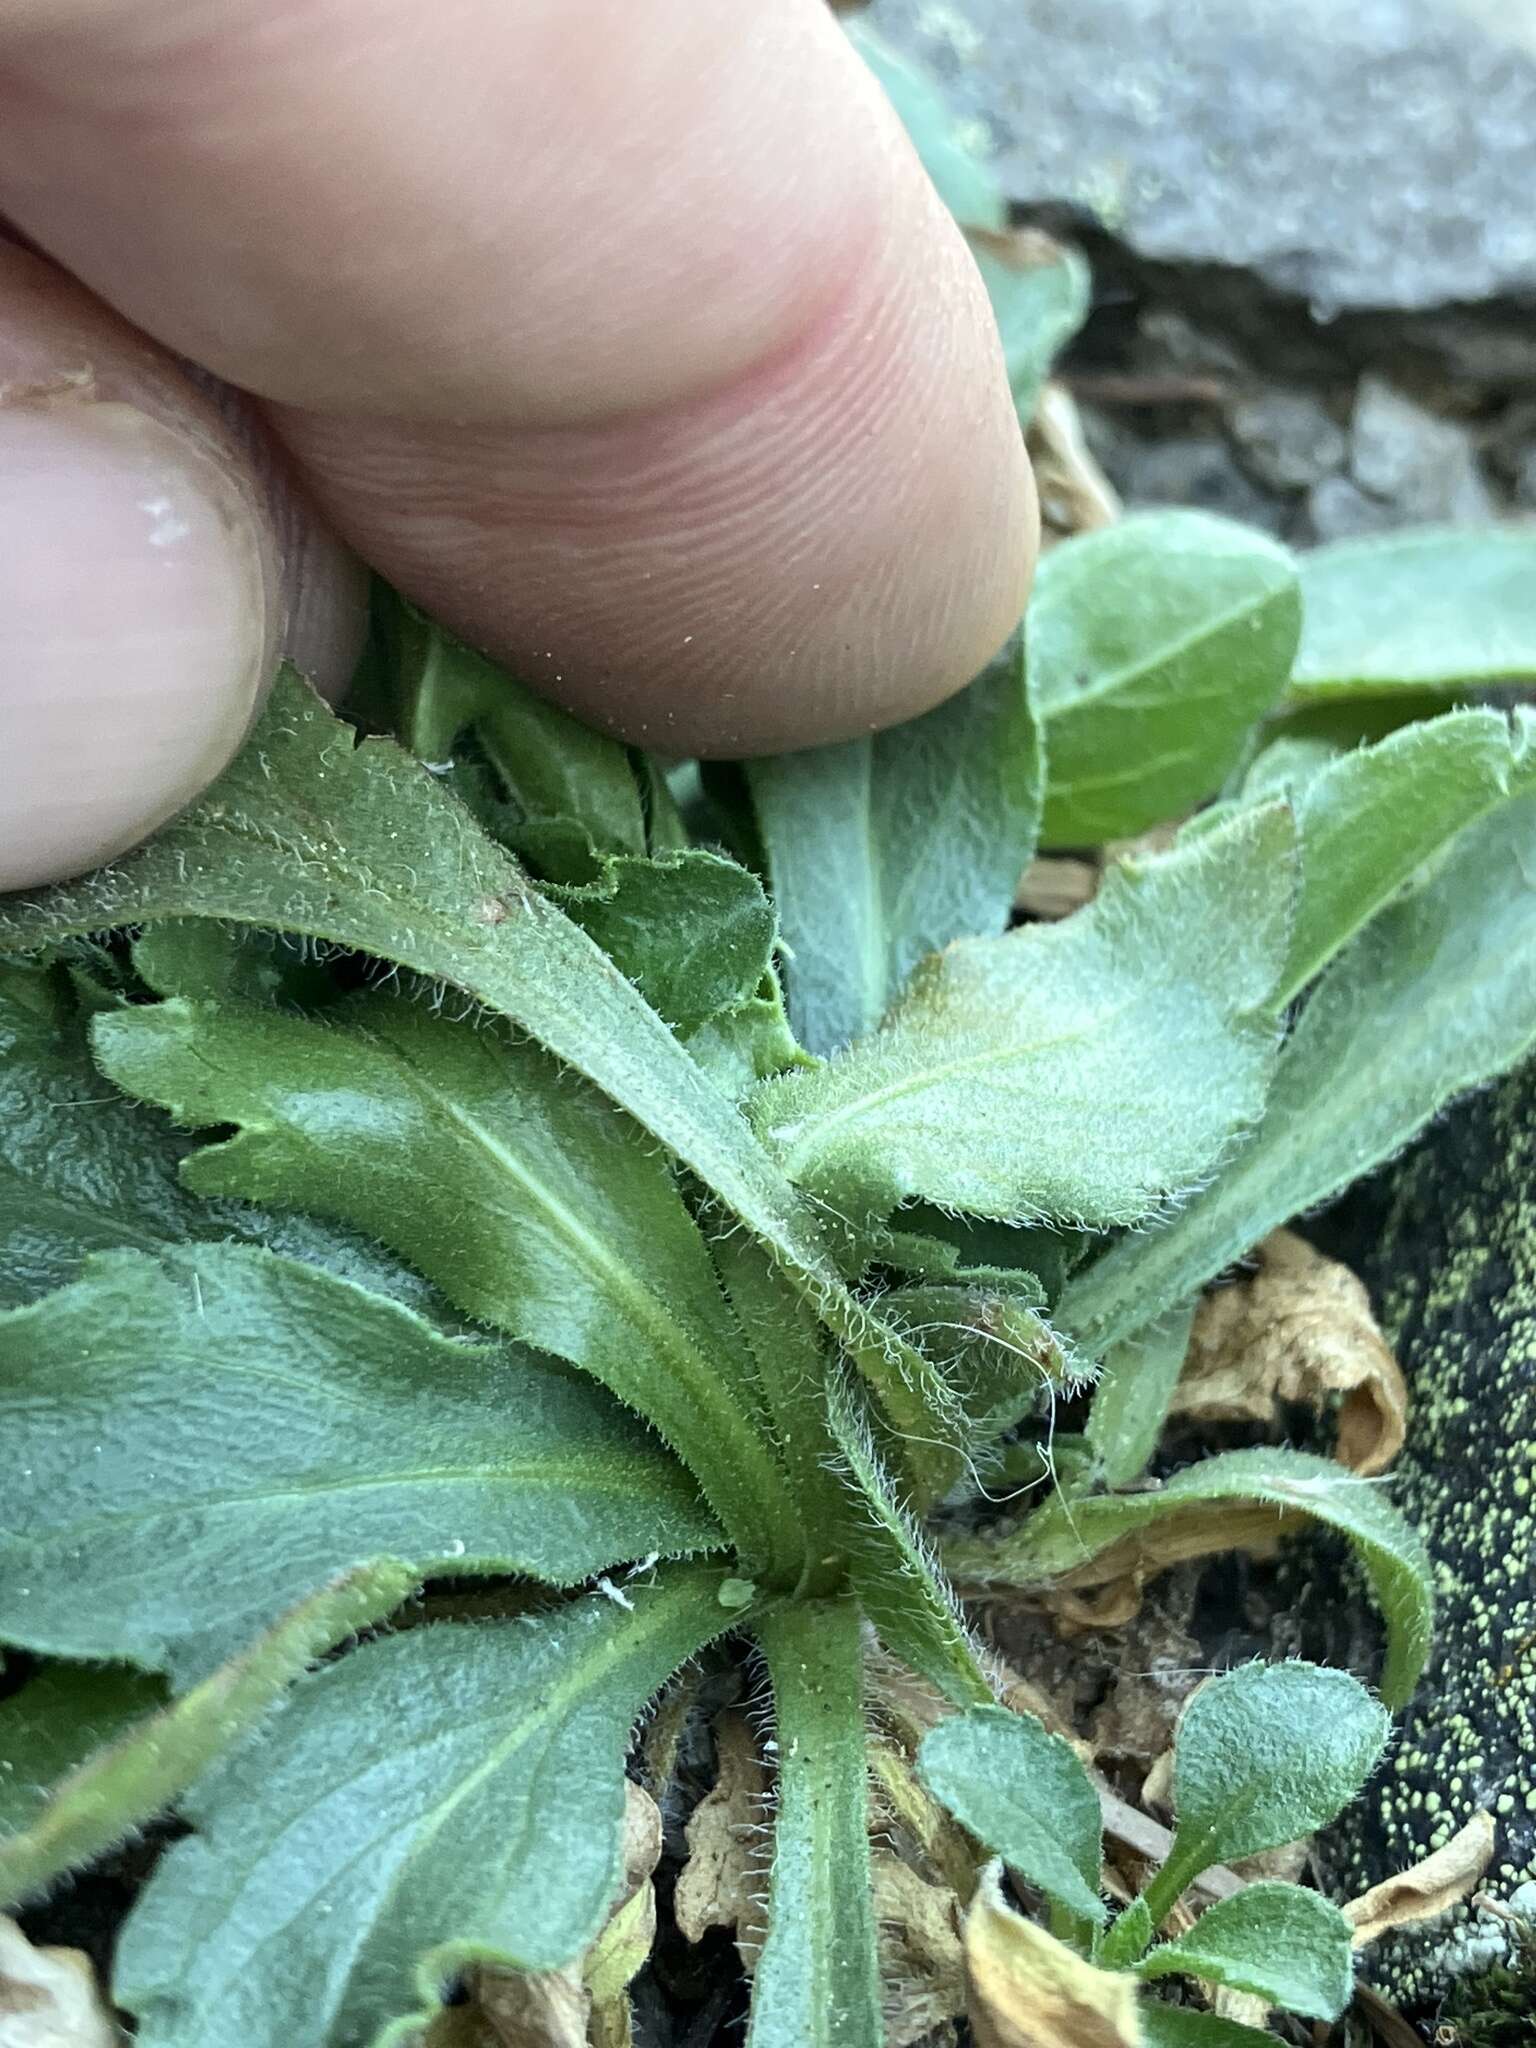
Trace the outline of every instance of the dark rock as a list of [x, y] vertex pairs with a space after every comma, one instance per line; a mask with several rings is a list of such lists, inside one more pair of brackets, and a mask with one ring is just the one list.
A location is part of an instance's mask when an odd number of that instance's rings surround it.
[[[1536, 1189], [1536, 1064], [1529, 1064], [1494, 1088], [1460, 1104], [1398, 1164], [1350, 1199], [1332, 1230], [1332, 1248], [1349, 1253], [1372, 1291], [1409, 1383], [1413, 1402], [1406, 1451], [1390, 1482], [1394, 1498], [1421, 1530], [1435, 1559], [1439, 1610], [1434, 1655], [1384, 1772], [1334, 1831], [1326, 1851], [1340, 1892], [1361, 1890], [1441, 1845], [1481, 1807], [1495, 1815], [1499, 1838], [1482, 1893], [1517, 1916], [1536, 1912]], [[1364, 1973], [1417, 2019], [1430, 2020], [1446, 1987], [1512, 1950], [1511, 1923], [1469, 1902], [1433, 1924], [1389, 1936], [1364, 1956]]]
[[1013, 201], [1064, 207], [1094, 219], [1153, 262], [1246, 268], [1278, 291], [1307, 300], [1322, 319], [1352, 308], [1433, 308], [1494, 297], [1536, 300], [1536, 4], [1531, 0], [1295, 0], [1281, 8], [1245, 0], [877, 0], [872, 17], [887, 35], [940, 70], [961, 108], [995, 143], [999, 173]]
[[1309, 489], [1343, 468], [1350, 446], [1345, 432], [1319, 398], [1306, 391], [1275, 389], [1238, 400], [1226, 410], [1227, 426], [1243, 466], [1259, 484], [1277, 492], [1298, 492]]

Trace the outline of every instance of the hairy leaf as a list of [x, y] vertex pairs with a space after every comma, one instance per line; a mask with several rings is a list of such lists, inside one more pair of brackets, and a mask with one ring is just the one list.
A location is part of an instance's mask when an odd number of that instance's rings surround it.
[[361, 1237], [306, 1218], [272, 1216], [244, 1203], [197, 1200], [179, 1181], [178, 1168], [189, 1147], [161, 1114], [123, 1096], [94, 1064], [86, 1033], [88, 1019], [64, 972], [0, 962], [0, 1122], [6, 1135], [0, 1150], [0, 1309], [34, 1299], [73, 1279], [91, 1253], [129, 1247], [150, 1252], [189, 1241], [246, 1237], [321, 1264], [375, 1290], [430, 1307], [430, 1290]]
[[880, 1215], [913, 1198], [996, 1219], [1042, 1217], [1100, 1223], [1135, 1220], [1207, 1175], [1233, 1137], [1261, 1110], [1273, 1057], [1275, 1030], [1266, 1010], [1288, 941], [1292, 830], [1288, 812], [1277, 806], [1246, 813], [1168, 855], [1115, 868], [1092, 906], [1068, 920], [956, 945], [923, 966], [884, 1027], [821, 1070], [770, 1081], [750, 1101], [752, 1117], [790, 1176], [839, 1212]]
[[787, 945], [786, 982], [791, 1021], [800, 1040], [813, 1052], [825, 1054], [875, 1026], [920, 959], [959, 937], [1001, 932], [1007, 925], [1017, 881], [1032, 854], [1039, 820], [1043, 770], [1018, 649], [1015, 644], [964, 692], [924, 717], [866, 738], [746, 764], [746, 772], [767, 874]]
[[414, 970], [510, 1020], [617, 1103], [681, 1160], [770, 1248], [899, 1417], [909, 1359], [892, 1361], [892, 1339], [846, 1291], [812, 1215], [699, 1064], [588, 936], [527, 882], [526, 875], [424, 768], [387, 740], [358, 740], [290, 670], [279, 678], [252, 742], [206, 795], [139, 851], [81, 881], [0, 905], [0, 953], [41, 951], [76, 934], [188, 915], [287, 931], [347, 947]]
[[861, 1617], [855, 1601], [846, 1598], [791, 1603], [768, 1611], [756, 1626], [773, 1685], [778, 1794], [766, 1941], [755, 1973], [748, 2048], [879, 2048], [883, 2038], [868, 1834], [867, 1758], [862, 1695]]
[[1073, 1373], [1075, 1365], [1031, 1299], [1039, 1294], [1026, 1275], [1004, 1275], [957, 1284], [930, 1283], [892, 1289], [879, 1298], [880, 1314], [899, 1329], [938, 1366], [953, 1397], [962, 1443], [975, 1451], [993, 1443], [1027, 1415], [1038, 1410]]
[[1086, 845], [1133, 834], [1186, 811], [1216, 791], [1239, 759], [1249, 730], [1284, 690], [1301, 626], [1295, 566], [1285, 549], [1252, 530], [1201, 511], [1166, 510], [1139, 514], [1057, 546], [1042, 558], [1024, 627], [1033, 696], [1046, 729], [1049, 774], [1043, 831], [1047, 845]]
[[[500, 777], [514, 816], [547, 852], [552, 841], [539, 829], [552, 823], [577, 826], [590, 853], [643, 855], [647, 846], [640, 792], [624, 745], [590, 728], [522, 684], [401, 599], [391, 599], [389, 626], [392, 662], [393, 728], [413, 753], [429, 764], [447, 764], [462, 733], [471, 729]], [[579, 871], [558, 873], [556, 879], [586, 879]]]
[[991, 1851], [1065, 1912], [1099, 1925], [1108, 1917], [1100, 1896], [1102, 1855], [1100, 1798], [1072, 1747], [1029, 1715], [989, 1705], [942, 1721], [923, 1738], [918, 1759], [919, 1773], [927, 1787]]
[[1280, 1847], [1325, 1826], [1358, 1793], [1382, 1754], [1390, 1729], [1389, 1715], [1360, 1683], [1347, 1672], [1299, 1662], [1245, 1665], [1206, 1682], [1189, 1698], [1176, 1730], [1173, 1781], [1175, 1828], [1170, 1854], [1145, 1893], [1154, 1924], [1160, 1924], [1188, 1883], [1210, 1866]]
[[1427, 690], [1455, 693], [1477, 685], [1536, 677], [1536, 525], [1527, 524], [1470, 528], [1427, 527], [1340, 542], [1308, 552], [1299, 559], [1305, 623], [1291, 681], [1290, 702], [1308, 705], [1341, 697]]
[[475, 1626], [433, 1625], [374, 1641], [300, 1683], [281, 1718], [205, 1780], [184, 1809], [198, 1831], [166, 1854], [125, 1925], [117, 1958], [116, 1999], [137, 2015], [142, 2048], [204, 2048], [216, 2041], [256, 2048], [356, 2048], [472, 1958], [528, 1969], [554, 1968], [580, 1951], [600, 1927], [619, 1880], [625, 1749], [634, 1720], [671, 1671], [731, 1624], [717, 1571], [687, 1565], [630, 1588], [625, 1607], [596, 1597], [540, 1615]]
[[918, 1530], [897, 1499], [876, 1448], [867, 1410], [856, 1389], [835, 1376], [830, 1387], [828, 1410], [832, 1433], [853, 1485], [845, 1490], [844, 1527], [852, 1581], [871, 1623], [888, 1649], [954, 1704], [964, 1708], [993, 1702], [993, 1691], [981, 1671], [956, 1601], [928, 1554]]
[[1317, 1205], [1403, 1147], [1449, 1100], [1516, 1063], [1536, 1038], [1536, 796], [1510, 801], [1460, 835], [1432, 879], [1377, 917], [1323, 976], [1282, 1054], [1263, 1119], [1234, 1162], [1166, 1226], [1122, 1241], [1073, 1279], [1058, 1306], [1057, 1322], [1097, 1353], [1193, 1293], [1288, 1219]]
[[299, 1604], [257, 1640], [167, 1706], [125, 1731], [114, 1743], [94, 1753], [56, 1785], [22, 1832], [0, 1841], [0, 1904], [20, 1899], [97, 1856], [178, 1799], [262, 1716], [311, 1662], [354, 1633], [382, 1621], [410, 1592], [416, 1576], [397, 1562], [375, 1563], [341, 1576]]
[[596, 882], [551, 892], [566, 911], [616, 963], [672, 1028], [685, 1038], [711, 1020], [754, 999], [771, 968], [776, 930], [775, 914], [756, 877], [724, 856], [693, 848], [658, 859], [617, 856], [604, 861]]
[[1429, 1649], [1433, 1616], [1432, 1566], [1420, 1538], [1375, 1482], [1361, 1478], [1332, 1460], [1286, 1449], [1259, 1447], [1212, 1456], [1179, 1473], [1154, 1491], [1054, 1500], [1031, 1516], [1012, 1537], [958, 1540], [944, 1547], [945, 1563], [956, 1578], [967, 1584], [1105, 1583], [1125, 1571], [1145, 1569], [1139, 1535], [1148, 1530], [1154, 1548], [1159, 1524], [1178, 1531], [1186, 1555], [1207, 1554], [1237, 1541], [1232, 1504], [1251, 1501], [1278, 1512], [1261, 1518], [1264, 1529], [1278, 1531], [1286, 1519], [1312, 1519], [1348, 1538], [1387, 1624], [1388, 1640], [1382, 1693], [1394, 1707], [1405, 1702], [1422, 1670]]
[[1187, 1351], [1195, 1306], [1193, 1301], [1109, 1348], [1091, 1402], [1085, 1433], [1103, 1482], [1111, 1488], [1130, 1484], [1142, 1476], [1156, 1448]]
[[1152, 1949], [1137, 1968], [1146, 1980], [1181, 1973], [1254, 1994], [1286, 2010], [1314, 2018], [1337, 2019], [1353, 1990], [1351, 1927], [1338, 1907], [1317, 1893], [1286, 1882], [1258, 1881], [1207, 1907], [1190, 1931]]
[[[1301, 891], [1281, 995], [1287, 999], [1299, 992], [1406, 882], [1461, 831], [1532, 780], [1527, 760], [1529, 727], [1523, 716], [1513, 731], [1503, 715], [1487, 710], [1463, 710], [1406, 727], [1375, 745], [1339, 755], [1324, 766], [1311, 758], [1299, 776], [1293, 766], [1289, 776], [1301, 848]], [[1270, 763], [1265, 779], [1266, 792], [1286, 773], [1283, 764]]]
[[0, 1858], [6, 1853], [6, 1840], [32, 1825], [55, 1783], [163, 1703], [167, 1691], [162, 1680], [127, 1666], [73, 1664], [49, 1661], [44, 1663], [0, 1704]]
[[342, 1216], [403, 1255], [465, 1312], [589, 1371], [656, 1427], [694, 1472], [738, 1545], [753, 1550], [785, 1504], [783, 1478], [754, 1416], [757, 1391], [702, 1240], [675, 1189], [665, 1160], [603, 1096], [491, 1021], [456, 1023], [380, 994], [320, 1021], [259, 1010], [166, 1003], [99, 1019], [96, 1044], [104, 1067], [125, 1087], [164, 1104], [185, 1125], [238, 1124], [237, 1136], [193, 1155], [182, 1170], [190, 1186]]
[[13, 1473], [0, 1516], [0, 1636], [56, 1654], [121, 1658], [195, 1672], [345, 1568], [385, 1556], [403, 1561], [418, 1575], [516, 1572], [567, 1585], [626, 1558], [713, 1548], [720, 1540], [681, 1469], [595, 1387], [505, 1346], [449, 1341], [401, 1306], [313, 1268], [233, 1244], [165, 1254], [98, 1255], [74, 1286], [0, 1318], [0, 1423]]

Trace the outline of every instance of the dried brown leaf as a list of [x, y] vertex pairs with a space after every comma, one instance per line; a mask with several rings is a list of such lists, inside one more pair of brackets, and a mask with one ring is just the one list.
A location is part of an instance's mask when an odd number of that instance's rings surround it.
[[750, 1968], [761, 1948], [765, 1857], [762, 1834], [769, 1794], [768, 1771], [746, 1718], [736, 1712], [725, 1712], [716, 1721], [717, 1782], [691, 1815], [686, 1832], [688, 1855], [676, 1888], [673, 1913], [687, 1941], [698, 1942], [711, 1927], [734, 1928], [743, 1957]]
[[1000, 1864], [992, 1864], [983, 1875], [963, 1926], [963, 1941], [967, 1981], [967, 2010], [977, 2048], [1143, 2048], [1135, 1981], [1124, 1974], [1101, 1971], [1008, 1906], [1000, 1893]]
[[885, 2048], [910, 2048], [965, 2011], [965, 1977], [956, 1898], [948, 1886], [929, 1884], [906, 1863], [886, 1849], [872, 1851], [872, 1876], [880, 1946], [882, 2004], [885, 2028]]
[[1337, 1458], [1365, 1477], [1384, 1471], [1402, 1450], [1408, 1397], [1402, 1373], [1374, 1318], [1365, 1288], [1348, 1268], [1321, 1255], [1293, 1233], [1281, 1229], [1267, 1238], [1257, 1251], [1257, 1271], [1207, 1295], [1196, 1313], [1186, 1360], [1170, 1412], [1200, 1421], [1273, 1421], [1282, 1404], [1301, 1404], [1320, 1411], [1337, 1405]]
[[117, 2048], [122, 2037], [98, 1990], [90, 1960], [78, 1950], [52, 1947], [34, 1948], [13, 1921], [0, 1915], [0, 2048]]
[[1496, 1838], [1496, 1825], [1490, 1813], [1480, 1809], [1445, 1845], [1408, 1870], [1391, 1877], [1349, 1902], [1343, 1909], [1354, 1928], [1353, 1945], [1360, 1948], [1393, 1929], [1434, 1919], [1471, 1895], [1492, 1861]]
[[1097, 894], [1101, 872], [1094, 862], [1070, 856], [1043, 856], [1035, 859], [1023, 875], [1015, 894], [1015, 907], [1024, 914], [1048, 921], [1061, 920], [1084, 906]]
[[[1114, 488], [1088, 446], [1077, 404], [1066, 386], [1053, 378], [1043, 384], [1029, 429], [1028, 444], [1035, 470], [1042, 517], [1042, 545], [1047, 547], [1061, 539], [1107, 526], [1119, 517], [1123, 506]], [[1054, 261], [1054, 254], [1040, 260]]]

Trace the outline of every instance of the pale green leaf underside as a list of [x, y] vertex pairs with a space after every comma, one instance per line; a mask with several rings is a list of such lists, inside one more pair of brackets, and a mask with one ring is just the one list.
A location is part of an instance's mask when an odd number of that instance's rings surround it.
[[1191, 1295], [1281, 1224], [1317, 1205], [1402, 1148], [1450, 1099], [1515, 1064], [1536, 1038], [1536, 796], [1513, 799], [1461, 834], [1431, 879], [1378, 916], [1324, 974], [1280, 1058], [1263, 1119], [1234, 1161], [1166, 1226], [1123, 1240], [1070, 1282], [1057, 1309], [1057, 1322], [1097, 1353]]
[[853, 1599], [790, 1603], [764, 1614], [757, 1631], [772, 1681], [778, 1781], [767, 1937], [754, 1978], [748, 2048], [880, 2048], [884, 2039], [869, 1854], [868, 1767], [863, 1706], [861, 1616]]
[[595, 1597], [541, 1616], [472, 1626], [434, 1625], [374, 1641], [300, 1683], [282, 1715], [201, 1785], [185, 1810], [198, 1831], [168, 1851], [129, 1918], [118, 1953], [116, 1999], [138, 2016], [141, 2048], [205, 2048], [218, 2041], [254, 2048], [358, 2048], [422, 1998], [426, 1983], [472, 1955], [527, 1968], [556, 1967], [595, 1933], [617, 1882], [625, 1750], [634, 1720], [669, 1674], [729, 1624], [718, 1571], [683, 1565], [628, 1588], [629, 1608]]
[[1066, 1912], [1098, 1924], [1107, 1918], [1101, 1896], [1101, 1808], [1098, 1794], [1071, 1746], [1026, 1714], [1015, 1714], [1001, 1707], [981, 1707], [942, 1722], [923, 1738], [917, 1768], [930, 1791], [994, 1854]]
[[1036, 724], [1029, 708], [1018, 647], [1013, 645], [965, 691], [925, 716], [868, 738], [747, 763], [744, 771], [787, 952], [785, 979], [791, 1020], [802, 1043], [820, 1055], [874, 1027], [921, 958], [959, 938], [1000, 932], [1006, 927], [1019, 877], [1032, 855], [1039, 821], [1043, 773]]
[[252, 1248], [224, 1246], [96, 1256], [77, 1284], [0, 1319], [0, 1422], [11, 1478], [0, 1506], [0, 1636], [55, 1654], [120, 1658], [196, 1672], [346, 1568], [377, 1558], [399, 1559], [417, 1575], [515, 1571], [567, 1585], [625, 1558], [710, 1548], [721, 1540], [680, 1468], [596, 1388], [507, 1347], [447, 1340], [405, 1309], [324, 1273]]
[[[1523, 714], [1515, 726], [1494, 710], [1464, 710], [1408, 726], [1374, 746], [1356, 749], [1302, 775], [1293, 795], [1301, 850], [1301, 893], [1281, 995], [1287, 999], [1299, 992], [1404, 884], [1464, 828], [1531, 783], [1527, 724]], [[1271, 767], [1267, 786], [1274, 787], [1276, 769]]]
[[1043, 834], [1047, 845], [1096, 844], [1180, 815], [1216, 790], [1239, 758], [1249, 730], [1281, 695], [1301, 628], [1296, 573], [1289, 553], [1263, 535], [1202, 511], [1168, 510], [1142, 513], [1058, 546], [1042, 557], [1024, 626], [1032, 693], [1045, 727], [1049, 774]]
[[1253, 1994], [1284, 2009], [1310, 2018], [1335, 2019], [1353, 1990], [1351, 1927], [1337, 1906], [1317, 1893], [1292, 1884], [1261, 1880], [1207, 1907], [1194, 1926], [1182, 1936], [1153, 1948], [1137, 1968], [1144, 1979], [1183, 1974]]
[[961, 942], [923, 965], [882, 1028], [818, 1071], [770, 1080], [749, 1101], [754, 1121], [789, 1176], [844, 1215], [881, 1215], [912, 1199], [993, 1218], [1103, 1223], [1133, 1221], [1200, 1181], [1262, 1106], [1274, 1049], [1274, 1029], [1265, 1008], [1289, 940], [1292, 841], [1291, 817], [1278, 805], [1245, 813], [1167, 856], [1117, 867], [1090, 908], [1059, 924], [1030, 926], [996, 939]]
[[1536, 521], [1517, 525], [1481, 528], [1430, 527], [1336, 543], [1300, 557], [1304, 623], [1290, 688], [1290, 702], [1304, 706], [1346, 697], [1403, 691], [1449, 690], [1536, 677]]
[[936, 81], [863, 20], [854, 17], [844, 22], [849, 38], [890, 99], [941, 198], [963, 227], [999, 231], [1007, 225], [1007, 205], [998, 179], [961, 134], [955, 116]]
[[1387, 1700], [1399, 1706], [1411, 1692], [1428, 1654], [1433, 1616], [1431, 1564], [1421, 1540], [1376, 1482], [1362, 1479], [1330, 1459], [1284, 1449], [1262, 1447], [1216, 1455], [1182, 1471], [1154, 1491], [1052, 1500], [1009, 1538], [960, 1540], [944, 1547], [945, 1563], [964, 1584], [1038, 1584], [1063, 1575], [1169, 1514], [1201, 1514], [1219, 1529], [1232, 1501], [1264, 1502], [1335, 1529], [1351, 1541], [1388, 1627], [1388, 1646], [1382, 1689]]

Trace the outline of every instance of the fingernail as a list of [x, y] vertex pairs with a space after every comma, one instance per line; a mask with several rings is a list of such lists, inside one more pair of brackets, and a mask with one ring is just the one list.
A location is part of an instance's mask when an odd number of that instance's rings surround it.
[[278, 614], [270, 543], [253, 494], [209, 448], [135, 406], [67, 395], [0, 404], [0, 889], [18, 889], [80, 872], [127, 849], [189, 802], [226, 765], [249, 728], [270, 669]]

